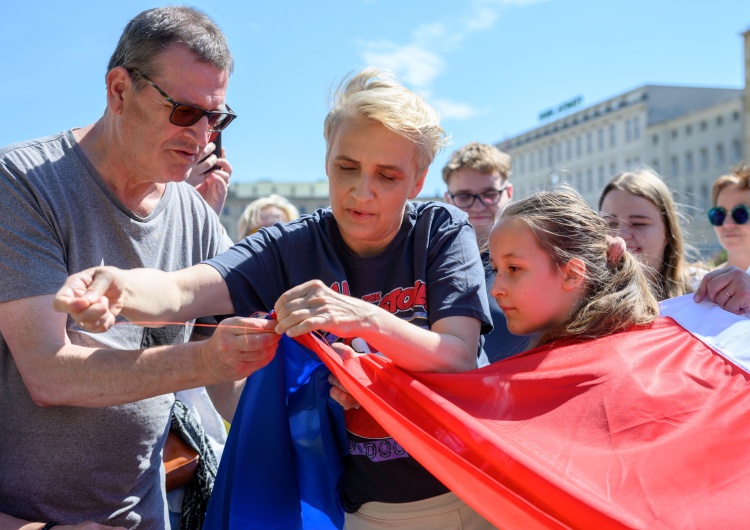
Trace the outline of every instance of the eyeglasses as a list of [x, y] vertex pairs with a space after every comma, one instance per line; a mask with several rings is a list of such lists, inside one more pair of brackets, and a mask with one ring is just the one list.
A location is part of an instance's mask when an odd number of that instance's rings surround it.
[[[747, 223], [750, 217], [750, 212], [747, 205], [736, 205], [731, 212], [731, 216], [735, 224], [740, 225]], [[708, 213], [708, 217], [711, 224], [715, 226], [722, 226], [727, 216], [727, 210], [722, 207], [712, 207]]]
[[507, 185], [500, 189], [491, 189], [478, 194], [461, 193], [455, 194], [448, 193], [456, 207], [467, 209], [472, 207], [477, 199], [479, 200], [481, 204], [488, 206], [497, 204], [500, 200], [504, 191], [507, 189]]
[[237, 116], [228, 105], [225, 105], [228, 112], [220, 112], [208, 111], [196, 106], [175, 101], [160, 88], [141, 71], [137, 68], [131, 67], [126, 69], [130, 75], [135, 74], [139, 76], [158, 91], [162, 97], [172, 105], [172, 110], [169, 120], [172, 124], [182, 127], [190, 127], [196, 123], [206, 115], [208, 118], [209, 132], [218, 132], [226, 128]]

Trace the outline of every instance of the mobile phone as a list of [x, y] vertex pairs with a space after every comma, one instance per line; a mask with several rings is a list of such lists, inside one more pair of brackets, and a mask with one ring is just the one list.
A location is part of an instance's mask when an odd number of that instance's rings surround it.
[[[221, 132], [217, 132], [215, 138], [211, 140], [215, 145], [216, 147], [212, 154], [214, 154], [219, 158], [221, 158], [221, 151], [222, 147], [221, 136]], [[218, 166], [215, 166], [211, 169], [222, 169]], [[208, 156], [201, 160], [202, 161], [212, 155], [208, 155]]]

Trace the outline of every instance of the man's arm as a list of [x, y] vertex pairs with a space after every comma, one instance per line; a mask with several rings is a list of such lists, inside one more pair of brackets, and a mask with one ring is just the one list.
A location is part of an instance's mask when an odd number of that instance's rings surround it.
[[393, 315], [381, 308], [353, 297], [335, 292], [316, 279], [291, 289], [281, 296], [275, 306], [278, 323], [276, 331], [293, 337], [319, 329], [331, 332], [342, 337], [360, 337], [404, 369], [417, 372], [460, 372], [475, 368], [481, 324], [476, 318], [460, 316], [446, 317], [435, 322], [430, 330], [420, 328]]
[[52, 294], [0, 303], [0, 330], [9, 347], [19, 371], [35, 403], [41, 406], [59, 405], [101, 407], [127, 403], [179, 390], [239, 380], [267, 364], [273, 358], [279, 338], [273, 331], [273, 321], [236, 317], [223, 320], [212, 338], [206, 341], [129, 351], [84, 347], [71, 344], [65, 329], [66, 315], [52, 311]]
[[183, 322], [207, 315], [232, 314], [234, 310], [227, 286], [219, 272], [208, 264], [199, 264], [179, 271], [166, 272], [155, 269], [140, 269], [124, 270], [113, 267], [95, 267], [70, 276], [54, 298], [54, 308], [58, 311], [71, 314], [72, 318], [86, 331], [95, 332], [105, 331], [113, 325], [119, 313], [134, 322], [157, 322], [162, 321]]

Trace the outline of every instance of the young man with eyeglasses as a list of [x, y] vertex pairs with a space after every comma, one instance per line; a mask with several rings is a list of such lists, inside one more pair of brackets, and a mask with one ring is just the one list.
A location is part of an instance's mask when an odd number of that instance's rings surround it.
[[189, 342], [191, 325], [155, 329], [123, 324], [102, 335], [93, 335], [52, 309], [52, 298], [69, 274], [102, 264], [128, 268], [146, 266], [175, 271], [218, 255], [230, 245], [216, 215], [186, 179], [215, 133], [226, 127], [236, 117], [224, 100], [233, 60], [221, 31], [205, 14], [192, 8], [170, 7], [145, 10], [127, 24], [105, 74], [107, 105], [102, 117], [92, 125], [0, 149], [0, 269], [0, 427], [0, 513], [0, 528], [46, 528], [96, 521], [85, 528], [168, 528], [161, 455], [176, 391], [211, 385], [213, 396], [233, 402], [236, 382], [272, 358], [278, 338], [272, 334], [248, 335], [245, 345], [220, 349], [211, 347], [222, 335], [202, 342]]
[[445, 194], [445, 200], [467, 213], [475, 232], [477, 244], [480, 249], [485, 270], [490, 308], [494, 328], [490, 334], [483, 335], [484, 343], [483, 347], [489, 362], [494, 362], [526, 350], [530, 339], [513, 335], [508, 331], [505, 317], [489, 291], [494, 279], [494, 273], [489, 263], [489, 255], [487, 247], [488, 237], [498, 212], [512, 198], [513, 188], [509, 180], [511, 169], [511, 160], [510, 156], [491, 145], [472, 142], [454, 152], [443, 169], [443, 178], [448, 188]]

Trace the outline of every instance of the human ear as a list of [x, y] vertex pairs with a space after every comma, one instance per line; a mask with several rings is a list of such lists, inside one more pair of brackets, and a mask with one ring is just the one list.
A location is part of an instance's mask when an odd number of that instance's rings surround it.
[[418, 175], [417, 179], [409, 194], [408, 199], [411, 200], [415, 198], [419, 194], [422, 189], [425, 182], [426, 176], [429, 169], [425, 169], [420, 175]]
[[107, 95], [107, 104], [109, 109], [112, 113], [117, 115], [122, 114], [124, 105], [125, 93], [126, 88], [130, 83], [130, 77], [127, 71], [122, 67], [115, 67], [107, 73], [106, 79]]
[[563, 274], [563, 289], [568, 290], [572, 290], [580, 288], [584, 285], [585, 281], [586, 266], [582, 259], [577, 258], [573, 258], [560, 268]]
[[507, 183], [506, 192], [509, 201], [510, 200], [512, 199], [513, 191], [513, 187], [511, 183]]

